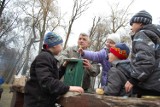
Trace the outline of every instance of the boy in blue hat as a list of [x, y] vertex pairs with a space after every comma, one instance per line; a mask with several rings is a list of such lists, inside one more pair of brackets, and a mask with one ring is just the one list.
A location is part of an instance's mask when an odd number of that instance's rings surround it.
[[64, 94], [69, 91], [77, 92], [81, 93], [83, 92], [83, 88], [76, 86], [68, 86], [59, 80], [64, 74], [65, 72], [65, 68], [66, 64], [61, 65], [60, 69], [58, 69], [57, 64], [58, 62], [54, 55], [58, 55], [62, 49], [62, 45], [63, 41], [61, 37], [56, 34], [52, 32], [50, 32], [45, 35], [43, 48], [40, 54], [36, 57], [31, 66], [30, 71], [30, 77], [29, 82], [28, 80], [25, 87], [24, 102], [24, 107], [54, 107], [57, 97]]

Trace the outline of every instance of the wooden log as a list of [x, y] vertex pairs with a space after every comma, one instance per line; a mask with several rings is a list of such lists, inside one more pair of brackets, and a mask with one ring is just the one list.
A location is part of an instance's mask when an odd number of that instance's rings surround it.
[[84, 94], [72, 96], [66, 97], [61, 97], [58, 101], [59, 104], [63, 107], [160, 107], [160, 98], [133, 98], [121, 97], [117, 97], [102, 95], [92, 94], [84, 93]]

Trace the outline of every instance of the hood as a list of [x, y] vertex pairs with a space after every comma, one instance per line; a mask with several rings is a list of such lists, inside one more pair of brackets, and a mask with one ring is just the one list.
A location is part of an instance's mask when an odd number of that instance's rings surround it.
[[140, 30], [149, 30], [155, 33], [160, 37], [160, 25], [148, 24], [150, 25], [146, 25]]

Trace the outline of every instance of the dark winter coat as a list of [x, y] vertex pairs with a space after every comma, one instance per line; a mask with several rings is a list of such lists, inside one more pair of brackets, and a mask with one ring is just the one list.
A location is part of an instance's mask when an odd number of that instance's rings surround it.
[[132, 36], [132, 51], [131, 62], [132, 68], [131, 77], [133, 77], [129, 80], [132, 84], [137, 85], [142, 88], [144, 89], [151, 90], [159, 91], [160, 93], [160, 37], [158, 37], [158, 35], [160, 36], [160, 29], [158, 30], [156, 26], [152, 24], [148, 24], [150, 25], [146, 25], [136, 33]]
[[104, 90], [106, 95], [117, 96], [123, 96], [128, 95], [125, 91], [125, 90], [124, 86], [127, 81], [130, 77], [130, 69], [131, 69], [130, 65], [130, 61], [128, 60], [118, 60], [120, 61], [116, 61], [112, 62], [112, 66], [109, 71], [108, 74], [108, 82], [107, 86], [105, 86]]
[[64, 73], [65, 69], [61, 67], [61, 69], [60, 71], [57, 67], [57, 60], [56, 60], [51, 52], [46, 50], [42, 50], [42, 52], [36, 57], [31, 66], [30, 71], [30, 77], [29, 81], [27, 81], [25, 88], [24, 103], [24, 107], [54, 107], [55, 102], [57, 97], [61, 95], [66, 93], [69, 89], [69, 86], [64, 85], [59, 79], [61, 78]]

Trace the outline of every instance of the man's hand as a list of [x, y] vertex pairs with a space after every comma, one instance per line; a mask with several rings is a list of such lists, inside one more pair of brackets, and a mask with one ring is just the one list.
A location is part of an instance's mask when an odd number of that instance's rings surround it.
[[131, 84], [128, 80], [125, 85], [125, 89], [126, 93], [130, 92], [132, 90], [133, 86], [133, 84]]
[[83, 60], [83, 64], [86, 69], [90, 70], [92, 66], [89, 61], [90, 60], [84, 59]]

